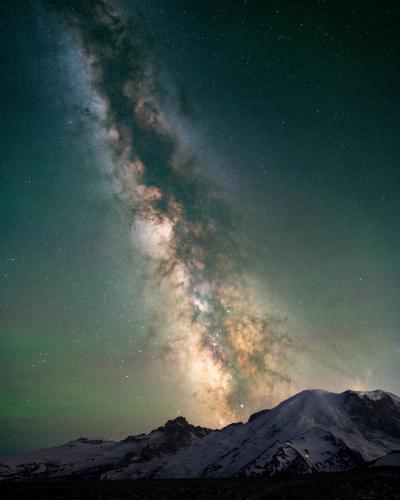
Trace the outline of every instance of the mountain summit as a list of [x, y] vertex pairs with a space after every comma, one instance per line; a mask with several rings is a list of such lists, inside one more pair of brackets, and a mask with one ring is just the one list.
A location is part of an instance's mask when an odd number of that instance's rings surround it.
[[246, 423], [233, 425], [217, 430], [194, 426], [188, 423], [184, 417], [179, 417], [148, 433], [129, 437], [119, 442], [81, 438], [61, 446], [29, 453], [0, 457], [0, 479], [17, 480], [31, 478], [74, 478], [119, 479], [197, 477], [271, 476], [285, 474], [294, 475], [345, 470], [367, 463], [385, 463], [384, 456], [393, 456], [392, 452], [400, 449], [400, 398], [393, 394], [379, 390], [367, 392], [348, 391], [338, 394], [320, 390], [306, 390], [284, 401], [274, 408], [254, 413]]

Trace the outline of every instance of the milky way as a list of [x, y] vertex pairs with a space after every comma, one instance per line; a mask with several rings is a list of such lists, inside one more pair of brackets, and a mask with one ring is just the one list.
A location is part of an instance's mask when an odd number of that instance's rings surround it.
[[167, 368], [181, 375], [191, 397], [212, 414], [214, 422], [220, 424], [239, 417], [282, 397], [291, 383], [287, 373], [287, 363], [292, 347], [283, 322], [269, 311], [264, 301], [258, 297], [241, 256], [239, 235], [229, 210], [212, 181], [207, 178], [195, 150], [184, 137], [182, 126], [184, 114], [179, 101], [165, 82], [149, 43], [144, 23], [140, 16], [127, 16], [121, 8], [102, 1], [68, 2], [47, 1], [47, 7], [61, 11], [65, 17], [84, 60], [91, 87], [92, 102], [88, 104], [88, 111], [102, 128], [105, 148], [111, 156], [113, 168], [112, 185], [130, 215], [132, 245], [146, 260], [146, 282], [144, 296], [157, 298], [153, 316], [152, 333], [148, 343]]

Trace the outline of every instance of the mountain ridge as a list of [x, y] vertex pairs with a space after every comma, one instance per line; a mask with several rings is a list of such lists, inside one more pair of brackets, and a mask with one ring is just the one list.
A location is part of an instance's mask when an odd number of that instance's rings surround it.
[[221, 429], [211, 429], [190, 424], [182, 415], [147, 433], [127, 437], [120, 441], [105, 441], [97, 439], [80, 438], [57, 447], [21, 454], [0, 456], [0, 479], [11, 480], [34, 478], [50, 479], [63, 478], [125, 479], [148, 478], [232, 477], [253, 476], [298, 475], [346, 470], [376, 461], [400, 448], [400, 396], [381, 390], [359, 392], [350, 390], [338, 394], [318, 389], [308, 389], [290, 397], [273, 408], [259, 411], [250, 415], [246, 422], [233, 423]]

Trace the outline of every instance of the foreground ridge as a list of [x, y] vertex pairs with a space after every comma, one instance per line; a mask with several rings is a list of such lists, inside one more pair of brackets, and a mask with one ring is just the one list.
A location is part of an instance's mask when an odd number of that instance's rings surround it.
[[146, 434], [130, 436], [119, 442], [80, 438], [58, 447], [23, 454], [0, 456], [0, 480], [42, 479], [107, 479], [111, 480], [145, 478], [198, 478], [266, 476], [290, 475], [295, 476], [313, 473], [343, 471], [362, 466], [371, 468], [400, 465], [400, 404], [400, 397], [381, 390], [366, 392], [347, 391], [338, 394], [320, 390], [306, 390], [284, 401], [274, 408], [254, 413], [246, 423], [240, 423], [216, 430], [191, 425], [184, 417], [179, 417]]

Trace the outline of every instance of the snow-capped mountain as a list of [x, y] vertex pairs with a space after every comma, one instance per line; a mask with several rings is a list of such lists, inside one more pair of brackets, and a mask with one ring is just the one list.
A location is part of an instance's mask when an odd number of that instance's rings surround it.
[[273, 409], [261, 411], [251, 416], [246, 423], [232, 424], [220, 430], [214, 430], [190, 425], [183, 417], [179, 417], [148, 433], [129, 437], [119, 442], [95, 440], [81, 438], [59, 447], [24, 454], [0, 456], [0, 478], [16, 480], [30, 478], [84, 478], [117, 479], [196, 477], [271, 476], [279, 474], [294, 475], [350, 469], [358, 465], [370, 463], [377, 465], [388, 462], [393, 463], [393, 452], [400, 449], [400, 397], [384, 391], [359, 392], [349, 391], [338, 394], [320, 390], [306, 390], [281, 403]]

